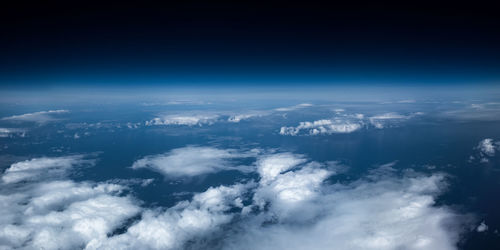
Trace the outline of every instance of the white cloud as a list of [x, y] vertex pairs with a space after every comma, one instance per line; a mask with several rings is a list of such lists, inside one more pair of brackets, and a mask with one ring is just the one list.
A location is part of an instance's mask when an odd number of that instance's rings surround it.
[[0, 128], [0, 138], [2, 138], [16, 136], [24, 137], [25, 135], [25, 131], [21, 129], [13, 128]]
[[294, 111], [295, 110], [309, 107], [313, 106], [313, 104], [305, 103], [301, 103], [303, 104], [294, 105], [294, 106], [278, 108], [274, 109], [275, 111], [282, 112]]
[[477, 232], [484, 232], [488, 230], [488, 226], [486, 225], [484, 221], [480, 223], [480, 224], [476, 229]]
[[422, 115], [423, 113], [422, 112], [418, 112], [407, 115], [397, 114], [399, 113], [389, 112], [391, 113], [387, 113], [379, 115], [372, 116], [368, 118], [369, 122], [374, 126], [377, 128], [381, 129], [385, 127], [389, 124], [403, 120], [407, 120], [414, 117], [418, 115]]
[[320, 164], [311, 162], [294, 171], [282, 172], [270, 182], [261, 182], [254, 197], [254, 205], [260, 208], [258, 213], [249, 213], [241, 223], [241, 229], [224, 236], [224, 249], [330, 249], [334, 246], [339, 249], [455, 249], [460, 231], [459, 227], [444, 226], [460, 218], [448, 208], [435, 206], [434, 197], [442, 191], [444, 176], [439, 174], [428, 176], [400, 177], [378, 171], [376, 176], [366, 179], [362, 179], [346, 185], [340, 184], [330, 185], [323, 183], [331, 173]]
[[44, 123], [52, 121], [57, 120], [56, 115], [68, 113], [70, 111], [66, 110], [50, 110], [48, 111], [43, 111], [18, 115], [11, 116], [2, 118], [2, 120], [23, 121], [42, 123]]
[[[5, 211], [0, 218], [0, 248], [38, 248], [133, 249], [329, 249], [333, 246], [338, 249], [455, 249], [461, 229], [461, 217], [448, 208], [435, 203], [435, 197], [442, 193], [446, 184], [443, 174], [401, 176], [389, 169], [394, 163], [386, 164], [366, 177], [349, 183], [329, 183], [328, 178], [335, 174], [335, 166], [307, 160], [304, 156], [288, 153], [267, 153], [256, 156], [255, 168], [259, 176], [257, 180], [226, 186], [210, 187], [204, 192], [196, 194], [190, 200], [182, 201], [169, 208], [142, 208], [136, 205], [133, 198], [123, 195], [124, 186], [110, 183], [77, 182], [66, 180], [48, 181], [40, 180], [0, 193], [0, 210]], [[207, 159], [191, 162], [188, 166], [221, 161], [206, 155], [214, 155], [218, 158], [227, 159], [232, 152], [213, 148], [187, 147], [159, 157], [174, 157], [166, 161], [179, 164], [200, 152]], [[139, 213], [141, 217], [125, 229], [125, 221]], [[119, 228], [123, 229], [125, 233], [113, 234]], [[37, 169], [35, 162], [29, 169]], [[222, 165], [232, 165], [222, 160]]]
[[[126, 233], [109, 238], [107, 241], [99, 240], [93, 240], [86, 249], [180, 249], [184, 247], [188, 244], [194, 245], [199, 244], [204, 244], [204, 236], [214, 233], [221, 230], [220, 226], [229, 223], [236, 214], [227, 212], [231, 209], [241, 207], [241, 200], [239, 197], [248, 189], [248, 185], [237, 184], [232, 186], [221, 186], [214, 188], [213, 187], [202, 193], [196, 194], [190, 202], [186, 201], [178, 203], [177, 205], [164, 211], [160, 211], [146, 210], [142, 215], [142, 219], [128, 229]], [[203, 249], [207, 247], [200, 246], [199, 249]]]
[[481, 151], [480, 152], [488, 156], [494, 156], [495, 152], [495, 145], [493, 145], [493, 140], [489, 138], [488, 138], [479, 142], [477, 149]]
[[192, 126], [196, 125], [200, 126], [205, 125], [210, 125], [214, 123], [219, 119], [219, 115], [211, 114], [200, 114], [198, 115], [168, 115], [157, 117], [149, 121], [146, 121], [146, 126], [157, 125], [183, 125]]
[[15, 183], [23, 181], [30, 181], [40, 179], [49, 178], [53, 176], [60, 176], [65, 174], [67, 170], [72, 167], [86, 164], [90, 164], [94, 161], [86, 160], [80, 154], [75, 156], [59, 157], [47, 157], [37, 158], [12, 164], [9, 168], [7, 168], [1, 178], [3, 183]]
[[[0, 219], [0, 249], [20, 248], [33, 249], [69, 249], [82, 248], [93, 239], [104, 239], [129, 218], [140, 212], [140, 208], [131, 197], [123, 196], [122, 191], [126, 188], [120, 185], [105, 183], [76, 182], [63, 179], [57, 180], [61, 173], [67, 171], [72, 165], [79, 164], [82, 158], [70, 156], [68, 157], [40, 158], [13, 164], [2, 176], [3, 180], [18, 181], [23, 180], [22, 185], [9, 185], [13, 182], [0, 183], [0, 190], [5, 191], [0, 193], [0, 208], [2, 212]], [[25, 175], [14, 175], [14, 173], [28, 173]], [[20, 179], [12, 176], [22, 176]]]
[[136, 169], [143, 168], [149, 168], [158, 172], [168, 177], [189, 177], [217, 172], [227, 170], [235, 170], [246, 171], [249, 169], [243, 167], [239, 168], [232, 165], [230, 161], [233, 159], [246, 156], [246, 155], [230, 149], [220, 149], [209, 147], [201, 147], [190, 146], [182, 148], [174, 149], [168, 153], [157, 155], [148, 156], [137, 161], [133, 164], [132, 168]]
[[281, 127], [280, 132], [281, 135], [291, 135], [293, 136], [301, 134], [312, 135], [324, 134], [343, 133], [350, 133], [360, 129], [362, 126], [362, 124], [356, 122], [352, 122], [339, 119], [327, 120], [329, 119], [325, 119], [312, 122], [300, 122], [299, 126], [293, 127]]
[[495, 156], [495, 152], [500, 150], [500, 140], [499, 142], [495, 142], [492, 138], [487, 138], [482, 140], [478, 143], [478, 145], [473, 149], [477, 150], [476, 156], [470, 156], [470, 160], [479, 159], [480, 162], [485, 163], [489, 162], [489, 158]]
[[261, 111], [252, 111], [254, 112], [241, 113], [243, 114], [230, 115], [227, 120], [228, 122], [237, 123], [243, 120], [246, 120], [251, 118], [264, 116], [269, 114], [269, 112]]

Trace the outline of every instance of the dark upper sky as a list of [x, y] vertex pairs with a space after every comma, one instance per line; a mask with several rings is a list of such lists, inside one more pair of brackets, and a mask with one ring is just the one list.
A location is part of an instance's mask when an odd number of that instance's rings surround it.
[[286, 83], [303, 84], [315, 83], [326, 84], [369, 82], [384, 83], [497, 83], [500, 78], [500, 16], [495, 6], [475, 5], [393, 5], [389, 4], [347, 5], [293, 3], [239, 4], [215, 4], [180, 1], [159, 6], [118, 3], [87, 5], [67, 1], [63, 3], [5, 6], [0, 7], [1, 38], [0, 43], [0, 83], [5, 86], [28, 85], [89, 84], [97, 85], [116, 84], [242, 84]]

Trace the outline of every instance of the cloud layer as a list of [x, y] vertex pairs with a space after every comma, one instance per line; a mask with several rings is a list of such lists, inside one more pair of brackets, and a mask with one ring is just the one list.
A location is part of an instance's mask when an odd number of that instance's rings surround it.
[[[329, 178], [335, 175], [335, 166], [308, 160], [304, 155], [255, 151], [251, 154], [256, 158], [253, 165], [258, 176], [233, 185], [212, 187], [170, 208], [142, 208], [139, 201], [125, 194], [128, 187], [113, 183], [74, 182], [58, 173], [51, 179], [45, 176], [21, 178], [23, 185], [1, 184], [0, 207], [4, 212], [0, 219], [0, 248], [28, 248], [69, 249], [77, 248], [90, 249], [331, 249], [333, 245], [337, 249], [455, 249], [460, 231], [459, 223], [461, 217], [450, 209], [435, 204], [435, 197], [445, 191], [446, 179], [442, 174], [422, 175], [415, 173], [404, 175], [391, 168], [395, 163], [388, 164], [365, 177], [348, 183], [330, 183]], [[184, 175], [183, 171], [169, 169], [173, 166], [192, 168], [187, 175], [232, 166], [227, 160], [242, 155], [236, 151], [202, 147], [188, 147], [171, 151], [167, 154], [145, 158], [144, 166], [157, 165], [158, 171]], [[81, 158], [70, 157], [40, 158], [13, 164], [1, 177], [10, 176], [14, 170], [58, 169], [66, 172], [80, 164]]]
[[52, 121], [57, 120], [57, 115], [62, 114], [69, 113], [69, 111], [67, 110], [50, 110], [48, 111], [43, 111], [18, 115], [11, 116], [2, 118], [2, 120], [21, 121], [33, 122], [40, 123], [44, 123]]

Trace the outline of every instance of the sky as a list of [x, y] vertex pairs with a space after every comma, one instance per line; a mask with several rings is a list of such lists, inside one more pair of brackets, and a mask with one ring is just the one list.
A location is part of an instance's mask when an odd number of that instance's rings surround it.
[[500, 19], [493, 6], [464, 4], [442, 5], [394, 5], [373, 3], [365, 5], [339, 5], [319, 3], [302, 4], [281, 2], [248, 4], [244, 3], [221, 4], [189, 2], [165, 3], [161, 6], [153, 6], [114, 2], [96, 5], [64, 3], [8, 4], [0, 10], [1, 35], [0, 85], [5, 88], [43, 88], [51, 86], [172, 86], [220, 86], [316, 85], [329, 86], [364, 84], [419, 85], [441, 85], [476, 84], [498, 85], [500, 78], [498, 59], [500, 55]]

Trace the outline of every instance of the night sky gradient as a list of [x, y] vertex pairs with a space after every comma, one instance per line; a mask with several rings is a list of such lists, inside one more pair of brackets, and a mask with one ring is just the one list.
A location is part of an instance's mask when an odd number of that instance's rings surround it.
[[320, 3], [294, 3], [280, 2], [256, 4], [234, 3], [200, 3], [183, 1], [161, 5], [139, 5], [120, 2], [92, 5], [56, 2], [12, 5], [4, 4], [0, 11], [1, 34], [0, 83], [3, 87], [78, 85], [106, 86], [123, 85], [221, 85], [312, 84], [328, 85], [369, 83], [398, 84], [498, 84], [500, 77], [500, 17], [495, 6], [463, 4], [443, 5], [385, 4], [377, 3], [353, 5], [340, 5]]

